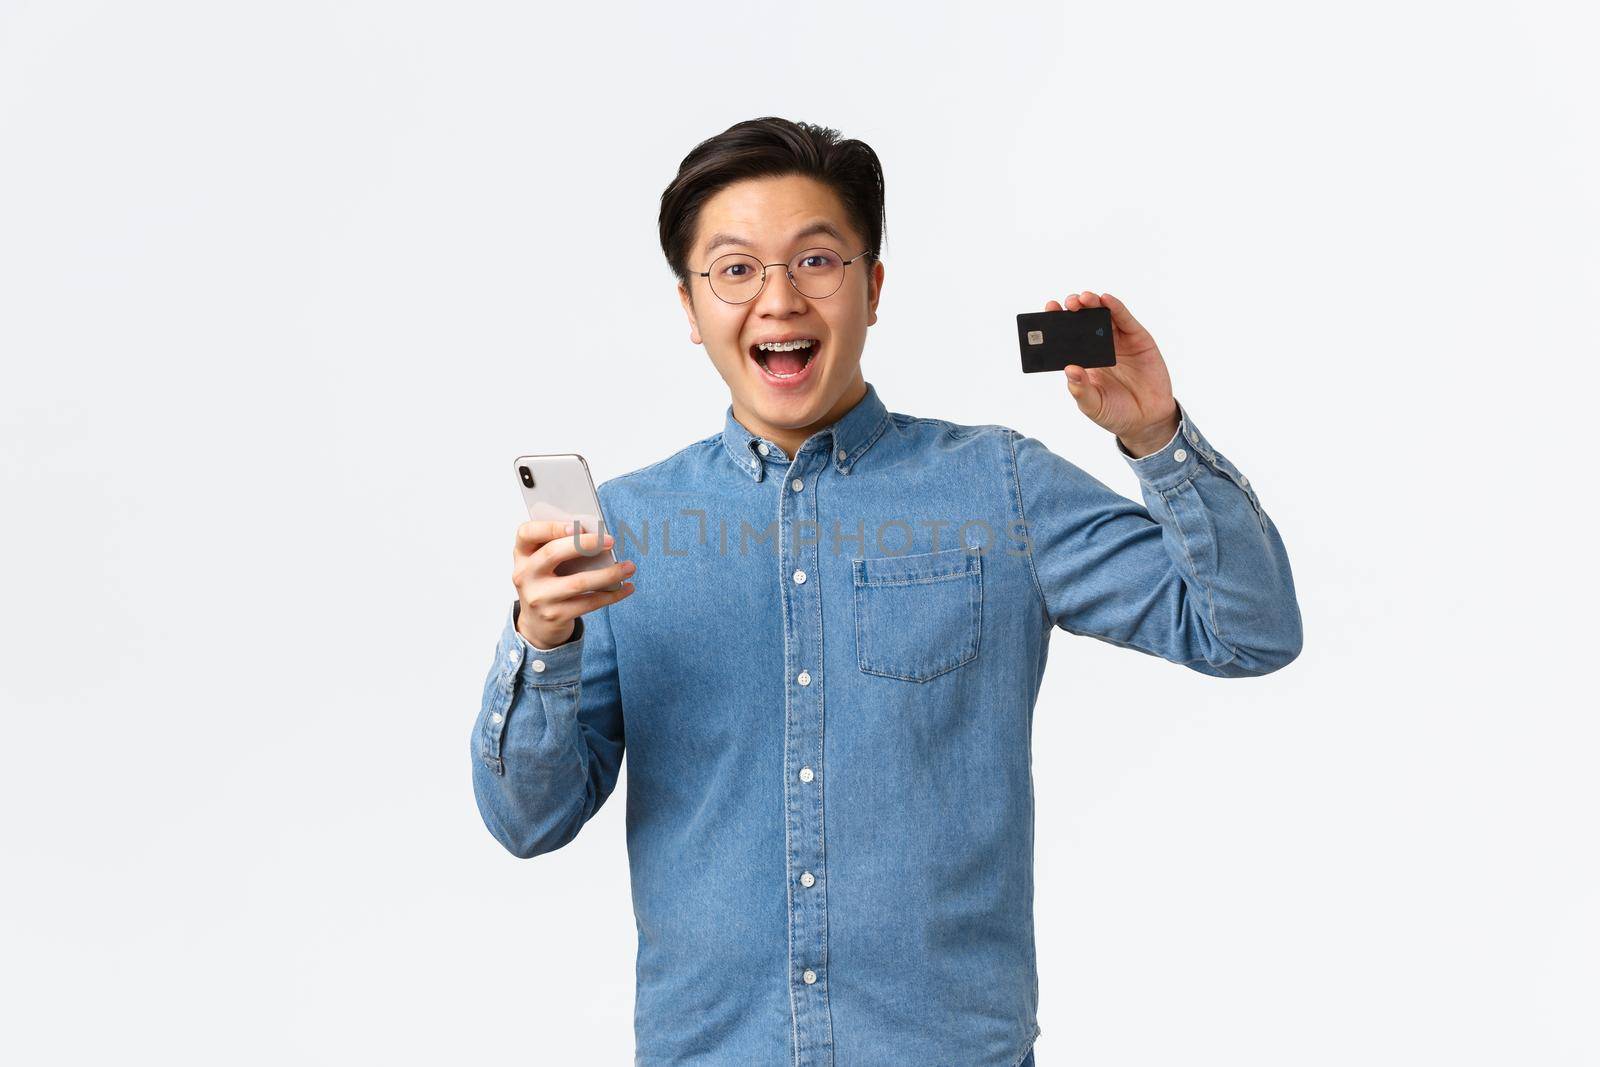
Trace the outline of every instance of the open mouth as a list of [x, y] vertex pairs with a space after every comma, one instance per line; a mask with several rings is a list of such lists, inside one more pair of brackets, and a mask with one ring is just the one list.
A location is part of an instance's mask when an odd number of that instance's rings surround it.
[[768, 379], [775, 382], [784, 382], [798, 380], [804, 376], [816, 359], [821, 347], [821, 341], [814, 339], [799, 339], [773, 347], [751, 346], [749, 353]]

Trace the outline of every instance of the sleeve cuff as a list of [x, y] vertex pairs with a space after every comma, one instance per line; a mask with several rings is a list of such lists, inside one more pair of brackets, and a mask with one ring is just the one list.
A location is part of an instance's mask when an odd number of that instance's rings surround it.
[[[1183, 434], [1185, 415], [1181, 404], [1174, 398], [1175, 405], [1180, 416], [1180, 422], [1169, 441], [1159, 451], [1163, 450], [1171, 445]], [[1119, 437], [1114, 435], [1114, 439], [1117, 448], [1126, 459], [1138, 459], [1146, 457], [1136, 457], [1128, 450]]]
[[1228, 479], [1244, 493], [1259, 513], [1260, 503], [1248, 478], [1225, 457], [1216, 450], [1195, 424], [1180, 402], [1175, 399], [1180, 417], [1179, 428], [1166, 446], [1149, 456], [1134, 458], [1117, 439], [1118, 450], [1144, 484], [1157, 491], [1173, 488], [1194, 475], [1196, 466], [1202, 464]]
[[1114, 439], [1119, 452], [1141, 481], [1158, 490], [1171, 488], [1190, 478], [1202, 457], [1215, 457], [1214, 450], [1200, 433], [1180, 401], [1174, 397], [1180, 419], [1177, 429], [1167, 444], [1155, 452], [1143, 457], [1134, 457], [1118, 438]]
[[508, 673], [518, 674], [524, 685], [545, 686], [567, 684], [578, 680], [581, 675], [582, 648], [584, 633], [584, 619], [580, 616], [574, 620], [575, 628], [569, 640], [553, 649], [541, 649], [531, 644], [516, 628], [519, 603], [514, 601], [510, 608], [500, 643], [500, 658]]

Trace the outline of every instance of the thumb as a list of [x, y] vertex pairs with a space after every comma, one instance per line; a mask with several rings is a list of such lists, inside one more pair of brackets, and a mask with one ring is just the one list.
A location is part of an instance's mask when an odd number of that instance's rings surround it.
[[1087, 372], [1083, 367], [1073, 364], [1065, 368], [1069, 392], [1077, 403], [1081, 411], [1092, 419], [1097, 418], [1103, 405], [1104, 399], [1101, 390], [1095, 385], [1090, 383]]

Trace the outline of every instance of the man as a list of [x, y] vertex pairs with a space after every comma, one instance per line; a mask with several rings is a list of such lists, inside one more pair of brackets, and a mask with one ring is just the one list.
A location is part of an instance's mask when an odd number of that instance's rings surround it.
[[[1284, 546], [1245, 475], [1215, 450], [1176, 401], [1157, 344], [1117, 297], [1087, 292], [1067, 297], [1064, 310], [1108, 306], [1114, 316], [1116, 367], [1066, 369], [1067, 389], [1082, 413], [1110, 432], [1138, 478], [1147, 511], [1031, 438], [1000, 424], [964, 425], [888, 411], [859, 365], [882, 289], [883, 179], [873, 150], [824, 128], [766, 118], [740, 123], [694, 148], [661, 198], [660, 236], [695, 343], [704, 345], [732, 398], [720, 431], [598, 487], [618, 565], [562, 577], [552, 569], [601, 543], [557, 523], [527, 522], [515, 534], [512, 605], [471, 736], [475, 795], [488, 830], [516, 856], [541, 855], [567, 844], [613, 791], [626, 740], [630, 766], [626, 822], [637, 936], [636, 1063], [730, 1067], [1031, 1067], [1039, 1029], [1033, 932], [1031, 720], [1053, 628], [1097, 638], [1224, 678], [1266, 674], [1294, 660], [1302, 644], [1299, 612]], [[958, 388], [962, 369], [931, 360], [916, 371], [948, 375]], [[648, 578], [608, 593], [640, 567]]]

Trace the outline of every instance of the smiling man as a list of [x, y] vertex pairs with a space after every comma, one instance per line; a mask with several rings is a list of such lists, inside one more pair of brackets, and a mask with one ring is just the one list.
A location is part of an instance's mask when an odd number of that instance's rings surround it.
[[[672, 247], [690, 236], [679, 222], [664, 221], [663, 242], [669, 256], [691, 254], [711, 267], [686, 273], [677, 290], [689, 320], [691, 341], [704, 345], [732, 395], [732, 416], [740, 425], [796, 454], [811, 435], [838, 420], [867, 394], [860, 363], [868, 327], [874, 323], [884, 270], [875, 253], [882, 236], [864, 239], [865, 227], [851, 222], [838, 192], [812, 175], [756, 175], [718, 190], [699, 209], [698, 229], [705, 231], [691, 251]], [[852, 269], [856, 272], [849, 299], [836, 299]], [[680, 196], [699, 191], [687, 186]], [[871, 191], [849, 190], [858, 197]]]
[[731, 396], [718, 431], [598, 488], [619, 564], [563, 576], [554, 567], [596, 547], [554, 523], [526, 522], [514, 536], [512, 603], [470, 739], [475, 793], [487, 829], [517, 857], [542, 855], [569, 843], [614, 790], [625, 745], [629, 756], [626, 825], [637, 936], [636, 1064], [732, 1067], [1032, 1067], [1038, 1028], [1033, 911], [1032, 715], [1054, 629], [1098, 639], [1226, 679], [1270, 673], [1299, 655], [1302, 627], [1286, 549], [1247, 477], [1215, 449], [1176, 400], [1157, 344], [1118, 298], [1086, 291], [1066, 297], [1064, 310], [1108, 306], [1113, 315], [1116, 367], [1066, 369], [1066, 393], [1081, 413], [1109, 432], [1137, 478], [1144, 506], [1116, 493], [1033, 438], [1002, 424], [969, 425], [889, 411], [860, 367], [882, 289], [883, 177], [874, 151], [825, 128], [768, 117], [740, 123], [694, 148], [661, 198], [660, 236], [694, 342], [704, 346]]

